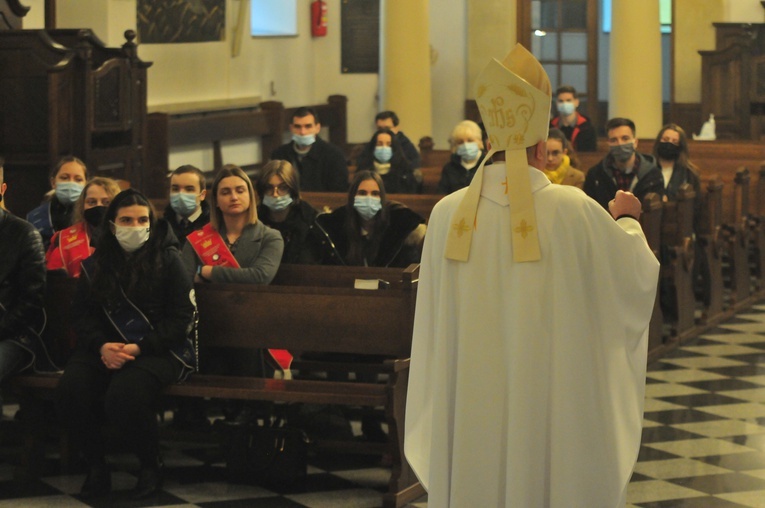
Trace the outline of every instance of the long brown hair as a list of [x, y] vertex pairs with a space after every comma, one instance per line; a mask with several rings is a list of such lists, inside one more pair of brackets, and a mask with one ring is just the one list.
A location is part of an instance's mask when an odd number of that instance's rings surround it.
[[565, 154], [568, 155], [569, 159], [570, 166], [574, 168], [579, 168], [579, 160], [577, 155], [572, 145], [561, 130], [554, 128], [550, 128], [548, 134], [548, 139], [555, 139], [560, 141]]
[[[389, 215], [388, 204], [384, 184], [378, 173], [367, 170], [357, 171], [348, 191], [348, 199], [346, 205], [345, 233], [348, 240], [348, 252], [344, 255], [349, 265], [364, 265], [364, 259], [376, 259], [382, 237], [389, 224]], [[379, 187], [382, 208], [373, 219], [373, 226], [372, 230], [365, 240], [361, 233], [362, 225], [362, 220], [354, 207], [354, 200], [360, 184], [367, 180], [374, 180]]]
[[659, 158], [658, 151], [658, 146], [665, 131], [668, 130], [673, 130], [679, 133], [679, 141], [680, 153], [675, 163], [678, 167], [686, 167], [695, 174], [698, 175], [698, 167], [689, 159], [688, 138], [684, 130], [678, 125], [674, 123], [669, 123], [662, 127], [659, 132], [654, 143], [653, 154], [658, 163]]

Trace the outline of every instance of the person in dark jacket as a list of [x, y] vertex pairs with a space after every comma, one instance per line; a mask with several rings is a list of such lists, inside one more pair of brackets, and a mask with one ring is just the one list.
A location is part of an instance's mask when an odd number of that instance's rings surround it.
[[585, 179], [584, 188], [585, 193], [599, 203], [608, 211], [608, 204], [615, 196], [617, 190], [632, 192], [641, 202], [647, 193], [655, 192], [660, 196], [664, 196], [664, 184], [661, 171], [656, 165], [654, 158], [650, 155], [636, 152], [637, 144], [635, 125], [631, 120], [624, 118], [612, 118], [606, 125], [609, 147], [609, 154], [597, 164], [589, 169]]
[[28, 213], [26, 218], [37, 228], [43, 239], [44, 246], [46, 250], [54, 233], [71, 225], [74, 205], [82, 192], [88, 178], [87, 169], [83, 161], [73, 156], [68, 156], [61, 159], [53, 169], [50, 175], [50, 182], [53, 190], [42, 204]]
[[358, 158], [364, 162], [356, 170], [367, 170], [374, 171], [379, 174], [385, 186], [387, 192], [392, 194], [415, 193], [418, 185], [414, 174], [413, 167], [406, 157], [398, 139], [392, 131], [385, 129], [376, 132], [365, 146], [363, 154]]
[[576, 90], [573, 86], [567, 85], [559, 87], [556, 91], [556, 106], [558, 115], [551, 120], [550, 126], [561, 130], [572, 145], [574, 150], [578, 152], [593, 152], [597, 150], [597, 138], [595, 130], [589, 119], [584, 115], [578, 112], [579, 102]]
[[208, 203], [205, 199], [206, 195], [206, 179], [204, 173], [194, 165], [183, 165], [174, 170], [170, 177], [170, 186], [169, 203], [164, 212], [164, 218], [170, 225], [182, 249], [186, 241], [186, 237], [192, 232], [200, 229], [210, 222], [210, 208]]
[[175, 238], [165, 221], [158, 221], [148, 199], [136, 190], [128, 189], [117, 195], [106, 212], [105, 223], [109, 225], [100, 237], [94, 254], [84, 262], [72, 309], [78, 340], [76, 348], [65, 369], [56, 393], [57, 410], [71, 437], [81, 447], [90, 469], [79, 495], [87, 499], [108, 493], [111, 487], [110, 472], [105, 460], [105, 449], [101, 434], [104, 418], [118, 429], [122, 438], [138, 456], [141, 471], [131, 497], [138, 499], [154, 495], [161, 488], [162, 474], [156, 413], [159, 408], [163, 387], [182, 379], [194, 362], [193, 349], [189, 351], [187, 338], [192, 329], [196, 310], [193, 297], [193, 285], [180, 259]]
[[[46, 283], [46, 274], [44, 252], [41, 236], [32, 224], [13, 215], [0, 206], [0, 383], [12, 374], [30, 366], [38, 360], [47, 359], [47, 353], [39, 336], [44, 324], [44, 299]], [[0, 157], [0, 205], [5, 194], [7, 186], [4, 181], [3, 161]]]
[[322, 127], [317, 114], [312, 108], [302, 107], [297, 109], [293, 115], [290, 127], [292, 134], [292, 141], [279, 147], [273, 151], [270, 158], [274, 160], [288, 160], [299, 172], [303, 191], [336, 192], [345, 192], [348, 187], [348, 171], [345, 156], [339, 148], [324, 141], [318, 135]]
[[317, 251], [318, 242], [310, 240], [317, 238], [318, 233], [315, 222], [318, 212], [308, 203], [301, 199], [299, 175], [288, 161], [272, 160], [263, 167], [255, 186], [261, 202], [257, 210], [259, 219], [266, 225], [278, 231], [284, 240], [284, 249], [281, 262], [291, 264], [316, 264], [320, 262], [320, 255]]
[[[401, 131], [399, 125], [400, 121], [398, 115], [392, 111], [389, 110], [378, 113], [375, 117], [375, 122], [377, 131], [387, 129], [394, 133], [400, 144], [406, 158], [414, 169], [421, 167], [421, 158], [417, 149], [410, 139]], [[356, 163], [357, 167], [365, 166], [369, 166], [371, 162], [370, 154], [365, 152], [358, 156]]]
[[443, 167], [438, 187], [439, 194], [449, 194], [469, 185], [472, 179], [486, 154], [483, 138], [483, 131], [477, 123], [469, 120], [464, 120], [456, 125], [451, 134], [450, 141], [452, 152], [451, 159]]
[[377, 173], [363, 170], [357, 172], [349, 190], [347, 204], [329, 213], [321, 214], [315, 219], [328, 239], [323, 258], [323, 264], [359, 266], [395, 267], [405, 267], [420, 260], [422, 243], [426, 230], [425, 219], [402, 204], [387, 200], [384, 183]]

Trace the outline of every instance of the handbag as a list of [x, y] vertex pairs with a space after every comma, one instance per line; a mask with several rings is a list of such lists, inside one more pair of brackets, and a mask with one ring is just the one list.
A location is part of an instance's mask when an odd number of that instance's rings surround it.
[[232, 429], [226, 452], [227, 475], [230, 482], [234, 483], [255, 484], [280, 490], [304, 481], [307, 475], [307, 456], [309, 441], [308, 437], [301, 429], [285, 426], [283, 420], [270, 426], [261, 426], [255, 422], [239, 425]]

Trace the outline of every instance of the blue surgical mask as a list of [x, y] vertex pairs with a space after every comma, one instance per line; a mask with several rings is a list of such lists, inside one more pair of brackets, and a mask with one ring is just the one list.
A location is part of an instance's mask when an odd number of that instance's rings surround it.
[[303, 147], [312, 145], [316, 139], [316, 135], [314, 134], [303, 135], [293, 134], [292, 137], [293, 141], [298, 145]]
[[263, 205], [270, 209], [272, 211], [277, 212], [282, 211], [286, 209], [293, 203], [293, 199], [289, 193], [283, 196], [275, 197], [272, 195], [268, 194], [263, 196]]
[[380, 162], [386, 163], [390, 161], [392, 157], [392, 147], [380, 146], [376, 146], [374, 149], [374, 157]]
[[55, 195], [57, 200], [61, 203], [67, 205], [73, 204], [79, 197], [84, 189], [84, 185], [73, 182], [56, 182]]
[[463, 161], [472, 161], [477, 159], [479, 155], [480, 150], [476, 142], [465, 142], [457, 147], [456, 153], [458, 154]]
[[575, 112], [576, 108], [573, 102], [557, 102], [557, 109], [560, 115], [564, 116], [568, 116]]
[[381, 210], [382, 206], [380, 197], [372, 196], [354, 196], [354, 208], [363, 220], [370, 220]]
[[172, 209], [179, 215], [183, 217], [187, 217], [193, 214], [197, 208], [197, 195], [183, 192], [170, 193], [170, 204]]

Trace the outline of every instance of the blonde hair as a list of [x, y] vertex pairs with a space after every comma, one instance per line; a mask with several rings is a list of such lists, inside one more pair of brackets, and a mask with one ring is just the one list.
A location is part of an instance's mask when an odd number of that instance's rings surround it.
[[72, 224], [82, 221], [84, 218], [84, 205], [88, 190], [91, 186], [96, 185], [104, 189], [111, 201], [121, 190], [117, 182], [111, 178], [103, 177], [95, 177], [86, 183], [79, 197], [75, 203], [74, 207]]
[[246, 184], [250, 200], [250, 206], [248, 210], [248, 224], [256, 224], [258, 221], [257, 210], [258, 200], [251, 181], [245, 172], [237, 166], [232, 164], [226, 164], [217, 173], [212, 185], [210, 198], [211, 200], [211, 211], [210, 224], [214, 230], [219, 231], [224, 222], [222, 211], [217, 206], [217, 194], [220, 183], [224, 178], [235, 176], [243, 180]]
[[470, 137], [475, 138], [480, 149], [483, 150], [484, 146], [482, 138], [482, 132], [480, 126], [476, 123], [470, 120], [464, 120], [457, 124], [452, 131], [449, 141], [451, 145], [451, 151], [455, 153], [458, 145], [456, 142], [457, 139], [464, 139]]

